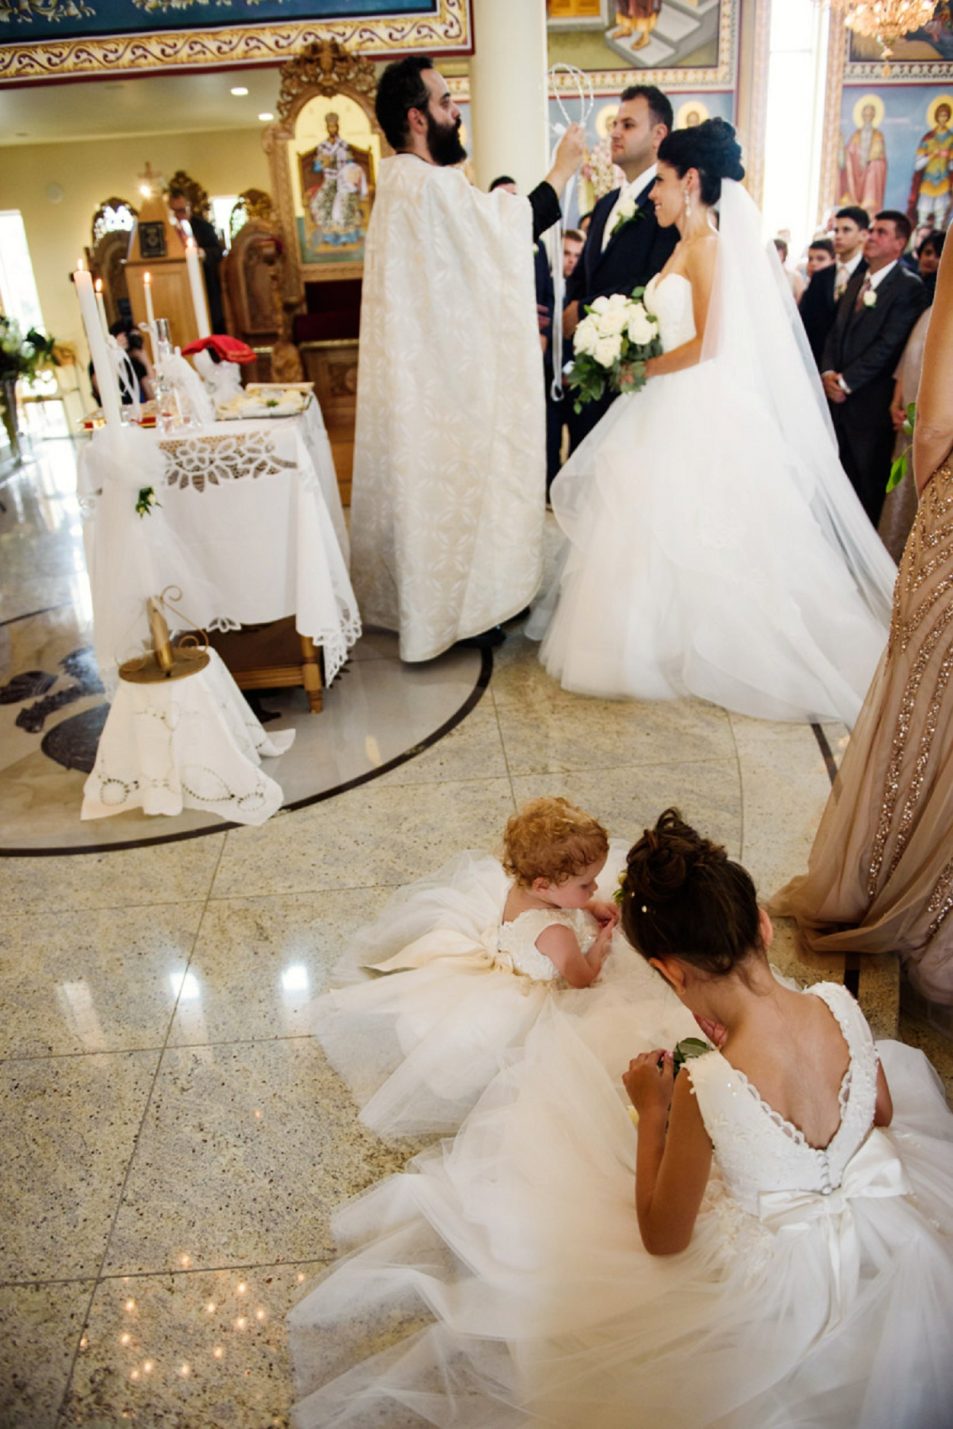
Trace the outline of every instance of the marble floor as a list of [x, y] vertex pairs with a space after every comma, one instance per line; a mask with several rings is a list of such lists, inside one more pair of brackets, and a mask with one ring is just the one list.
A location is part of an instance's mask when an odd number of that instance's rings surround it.
[[[337, 1204], [405, 1159], [360, 1128], [348, 1097], [309, 1035], [308, 1008], [351, 932], [377, 911], [396, 885], [433, 869], [457, 848], [496, 848], [504, 821], [518, 803], [537, 793], [564, 792], [630, 838], [671, 802], [748, 864], [765, 894], [803, 864], [846, 731], [768, 725], [689, 700], [663, 706], [596, 702], [564, 695], [540, 669], [532, 646], [514, 625], [480, 697], [447, 735], [378, 777], [255, 828], [218, 828], [204, 836], [149, 846], [0, 857], [0, 1104], [4, 1153], [0, 1180], [5, 1208], [0, 1234], [0, 1426], [173, 1426], [177, 1429], [250, 1429], [286, 1425], [292, 1389], [283, 1323], [287, 1310], [333, 1253], [328, 1217]], [[35, 462], [0, 490], [0, 568], [4, 573], [0, 620], [8, 623], [50, 606], [89, 619], [77, 512], [70, 485], [71, 444], [55, 437], [34, 446]], [[852, 978], [879, 1032], [897, 1034], [897, 970], [891, 961], [799, 965], [787, 928], [780, 928], [776, 956], [803, 976]], [[951, 1046], [924, 1022], [904, 1021], [901, 1035], [927, 1048], [949, 1078]]]

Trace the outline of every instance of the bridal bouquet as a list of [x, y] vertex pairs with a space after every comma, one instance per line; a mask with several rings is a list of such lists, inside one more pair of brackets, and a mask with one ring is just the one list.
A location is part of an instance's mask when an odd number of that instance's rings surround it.
[[578, 414], [586, 403], [602, 398], [607, 388], [618, 392], [638, 391], [646, 382], [645, 369], [648, 359], [662, 353], [657, 322], [641, 301], [644, 288], [638, 287], [629, 298], [623, 294], [597, 297], [576, 328], [573, 339], [574, 361], [567, 379], [575, 394], [574, 409]]

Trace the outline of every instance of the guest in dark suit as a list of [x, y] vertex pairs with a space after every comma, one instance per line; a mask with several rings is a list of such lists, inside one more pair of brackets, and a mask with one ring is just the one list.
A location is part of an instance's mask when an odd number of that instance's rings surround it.
[[814, 274], [799, 304], [799, 311], [816, 363], [821, 367], [826, 340], [833, 325], [838, 304], [855, 272], [866, 266], [863, 254], [869, 228], [869, 218], [865, 210], [855, 205], [838, 210], [833, 225], [833, 240], [834, 264]]
[[[640, 85], [624, 89], [611, 132], [611, 158], [624, 172], [627, 183], [603, 196], [594, 207], [583, 253], [567, 285], [564, 330], [571, 337], [587, 306], [600, 296], [631, 292], [635, 286], [643, 286], [664, 266], [679, 237], [674, 227], [659, 228], [649, 194], [655, 181], [657, 148], [672, 128], [673, 118], [671, 102], [654, 86]], [[570, 429], [574, 449], [614, 401], [614, 393], [587, 405], [579, 415], [570, 414]]]
[[908, 336], [929, 298], [922, 282], [900, 262], [912, 230], [908, 218], [900, 211], [884, 210], [875, 217], [865, 244], [866, 271], [855, 271], [842, 298], [823, 354], [822, 379], [831, 407], [841, 462], [874, 526], [878, 524], [892, 457], [894, 435], [890, 409], [894, 374]]

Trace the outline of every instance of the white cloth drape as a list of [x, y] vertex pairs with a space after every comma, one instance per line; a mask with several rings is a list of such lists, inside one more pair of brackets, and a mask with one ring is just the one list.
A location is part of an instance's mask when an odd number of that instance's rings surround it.
[[471, 187], [460, 171], [432, 166], [409, 154], [384, 159], [369, 231], [364, 276], [351, 532], [355, 585], [365, 621], [399, 631], [401, 658], [415, 662], [432, 658], [457, 641], [508, 619], [528, 604], [540, 583], [545, 471], [543, 371], [535, 310], [531, 210], [527, 201], [500, 190], [488, 195]]
[[[360, 632], [359, 616], [346, 565], [347, 544], [334, 470], [320, 412], [315, 403], [302, 418], [217, 423], [165, 433], [103, 428], [80, 455], [78, 485], [86, 507], [86, 553], [92, 591], [96, 654], [106, 679], [115, 662], [139, 653], [148, 634], [144, 600], [172, 584], [183, 592], [178, 606], [191, 624], [209, 630], [235, 628], [295, 616], [297, 630], [323, 648], [326, 680], [330, 684]], [[159, 504], [143, 517], [135, 513], [136, 490], [152, 485]]]
[[284, 754], [295, 738], [294, 731], [278, 731], [269, 736], [253, 714], [215, 650], [209, 650], [209, 665], [185, 678], [138, 685], [120, 680], [98, 747], [95, 765], [85, 784], [81, 819], [96, 819], [138, 808], [151, 815], [176, 815], [186, 807], [207, 810], [236, 823], [263, 824], [282, 804], [281, 786], [260, 769], [260, 757]]

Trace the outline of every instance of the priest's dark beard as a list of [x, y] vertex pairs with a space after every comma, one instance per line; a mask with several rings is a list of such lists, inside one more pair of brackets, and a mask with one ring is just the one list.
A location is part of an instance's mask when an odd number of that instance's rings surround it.
[[427, 144], [432, 159], [438, 166], [451, 166], [466, 160], [467, 152], [459, 138], [460, 120], [448, 125], [436, 121], [428, 109], [427, 116]]

